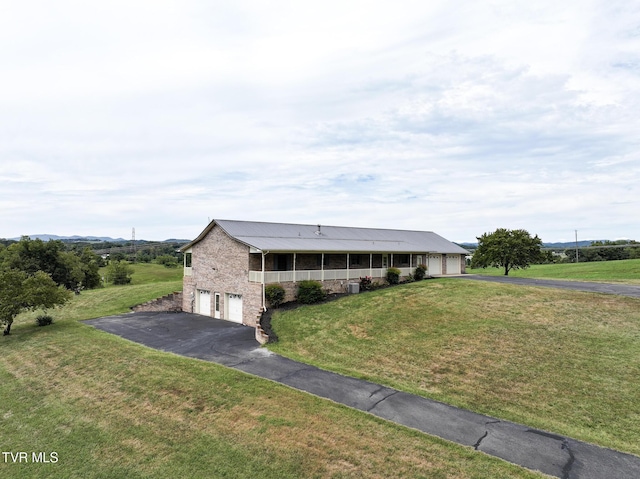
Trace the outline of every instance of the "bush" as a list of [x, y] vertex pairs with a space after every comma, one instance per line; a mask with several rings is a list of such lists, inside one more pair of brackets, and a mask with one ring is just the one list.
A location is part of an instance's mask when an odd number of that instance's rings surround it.
[[372, 278], [371, 276], [367, 276], [363, 277], [360, 277], [360, 290], [363, 291], [369, 291], [373, 289]]
[[49, 325], [53, 323], [53, 319], [51, 316], [47, 314], [43, 314], [36, 317], [36, 324], [39, 326], [44, 326]]
[[125, 285], [131, 283], [131, 276], [134, 271], [132, 267], [126, 262], [122, 261], [110, 261], [108, 268], [107, 266], [106, 277], [107, 281], [115, 285]]
[[270, 284], [265, 287], [265, 295], [266, 299], [271, 307], [276, 308], [283, 303], [285, 296], [285, 291], [283, 287], [279, 284]]
[[307, 304], [311, 304], [316, 303], [321, 301], [325, 298], [325, 294], [323, 290], [320, 282], [311, 280], [304, 280], [299, 283], [298, 288], [297, 294], [297, 298], [300, 303]]
[[167, 268], [177, 268], [178, 266], [178, 261], [176, 257], [169, 255], [161, 255], [163, 256], [159, 256], [155, 259], [155, 263], [164, 265]]
[[386, 279], [389, 284], [391, 285], [395, 285], [399, 283], [400, 276], [401, 272], [398, 268], [393, 267], [389, 267], [386, 274]]
[[425, 278], [427, 269], [426, 265], [422, 264], [421, 264], [416, 267], [414, 274], [414, 279], [417, 281], [423, 280]]

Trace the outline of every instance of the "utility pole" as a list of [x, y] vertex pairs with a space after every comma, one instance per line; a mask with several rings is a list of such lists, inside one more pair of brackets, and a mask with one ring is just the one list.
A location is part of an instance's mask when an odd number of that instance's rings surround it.
[[579, 253], [578, 247], [578, 243], [577, 230], [575, 230], [575, 234], [576, 252], [576, 263], [578, 263]]
[[136, 254], [135, 235], [135, 227], [133, 227], [132, 230], [132, 251], [133, 261], [135, 264], [136, 260]]

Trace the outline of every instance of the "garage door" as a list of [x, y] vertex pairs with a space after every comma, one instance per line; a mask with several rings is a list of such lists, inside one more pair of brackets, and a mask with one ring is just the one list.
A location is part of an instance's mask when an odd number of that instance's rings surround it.
[[453, 256], [447, 256], [446, 263], [446, 271], [447, 275], [456, 274], [461, 274], [461, 260], [459, 255], [455, 255]]
[[434, 254], [430, 254], [428, 260], [428, 274], [433, 276], [434, 275], [442, 275], [442, 259], [441, 255]]
[[228, 314], [227, 316], [228, 320], [235, 322], [242, 323], [242, 295], [236, 294], [227, 294], [227, 300]]
[[198, 290], [198, 301], [197, 303], [198, 307], [196, 312], [203, 315], [211, 316], [211, 292], [208, 290]]

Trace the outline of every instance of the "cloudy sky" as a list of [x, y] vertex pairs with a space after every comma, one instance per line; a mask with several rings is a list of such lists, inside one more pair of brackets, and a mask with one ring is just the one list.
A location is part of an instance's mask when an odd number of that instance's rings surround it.
[[195, 238], [212, 218], [427, 230], [434, 231], [453, 241], [468, 241], [497, 228], [523, 228], [547, 241], [582, 239], [640, 239], [640, 4], [626, 0], [532, 1], [339, 0], [307, 1], [111, 0], [107, 2], [0, 0], [0, 238], [26, 234], [91, 235], [129, 238], [134, 227], [137, 239]]

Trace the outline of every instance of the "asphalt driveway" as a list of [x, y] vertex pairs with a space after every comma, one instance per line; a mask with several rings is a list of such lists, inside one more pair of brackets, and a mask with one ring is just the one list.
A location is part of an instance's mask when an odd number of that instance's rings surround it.
[[369, 413], [374, 415], [496, 456], [513, 463], [557, 477], [579, 479], [596, 479], [614, 477], [621, 479], [640, 479], [640, 457], [602, 448], [576, 440], [475, 413], [369, 382], [326, 371], [279, 356], [260, 346], [255, 340], [254, 329], [234, 323], [188, 313], [130, 313], [84, 321], [93, 327], [159, 350], [213, 362], [283, 384]]

